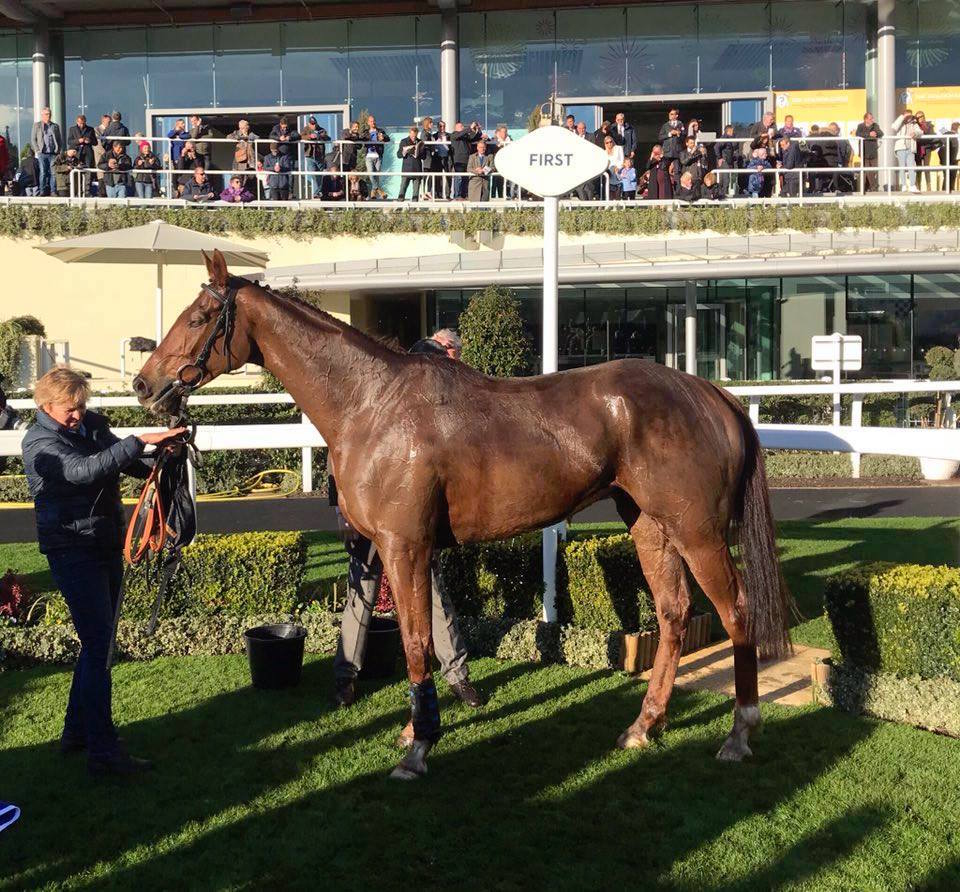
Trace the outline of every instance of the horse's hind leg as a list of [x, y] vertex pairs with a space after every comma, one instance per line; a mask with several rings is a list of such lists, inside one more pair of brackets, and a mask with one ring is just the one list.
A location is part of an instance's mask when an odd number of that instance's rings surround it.
[[[684, 638], [690, 616], [690, 592], [682, 560], [678, 551], [667, 539], [658, 523], [639, 512], [630, 527], [642, 569], [652, 592], [660, 630], [660, 639], [648, 687], [639, 716], [617, 741], [620, 748], [642, 747], [649, 743], [649, 738], [665, 725], [667, 708], [674, 684]], [[627, 520], [630, 515], [621, 510]]]
[[752, 754], [749, 744], [750, 732], [761, 724], [758, 704], [757, 649], [747, 634], [745, 591], [741, 575], [735, 567], [726, 542], [719, 538], [714, 544], [686, 551], [684, 555], [692, 573], [717, 610], [723, 625], [733, 644], [736, 699], [734, 726], [717, 755], [718, 760], [739, 761]]

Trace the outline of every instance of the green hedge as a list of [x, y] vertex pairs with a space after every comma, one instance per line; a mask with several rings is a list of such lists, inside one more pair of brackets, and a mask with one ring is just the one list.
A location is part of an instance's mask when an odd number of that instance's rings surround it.
[[890, 674], [902, 678], [917, 676], [924, 679], [948, 678], [960, 683], [960, 568], [913, 565], [874, 564], [836, 575], [828, 580], [825, 590], [825, 607], [844, 660], [865, 672]]
[[826, 693], [827, 700], [838, 708], [855, 715], [863, 714], [911, 725], [960, 738], [960, 682], [947, 678], [924, 679], [917, 676], [903, 678], [889, 673], [869, 673], [849, 663], [840, 663], [832, 666]]
[[[202, 617], [241, 616], [270, 612], [288, 613], [297, 605], [305, 568], [305, 535], [300, 532], [257, 532], [226, 535], [200, 535], [183, 553], [183, 561], [169, 588], [160, 616], [166, 618], [190, 616]], [[141, 565], [127, 570], [123, 614], [129, 620], [143, 620], [150, 616], [157, 590], [156, 569]], [[56, 594], [48, 604], [43, 623], [51, 625], [67, 622], [68, 611], [61, 597]]]
[[[330, 238], [345, 235], [372, 237], [386, 233], [444, 234], [459, 231], [470, 234], [492, 230], [514, 234], [540, 234], [543, 214], [539, 209], [489, 209], [446, 212], [437, 208], [412, 209], [381, 205], [359, 209], [326, 209], [184, 208], [152, 209], [117, 206], [85, 209], [79, 207], [10, 205], [0, 208], [0, 235], [11, 238], [28, 237], [56, 238], [104, 232], [148, 223], [156, 219], [201, 232], [245, 237], [286, 236], [299, 239]], [[673, 210], [641, 204], [612, 208], [591, 207], [564, 209], [560, 215], [560, 228], [567, 234], [653, 235], [665, 232], [692, 233], [710, 230], [723, 233], [774, 232], [783, 229], [802, 231], [859, 229], [888, 230], [904, 227], [953, 228], [960, 226], [960, 205], [945, 202], [905, 206], [892, 202], [859, 206], [768, 206], [737, 204], [685, 207]]]

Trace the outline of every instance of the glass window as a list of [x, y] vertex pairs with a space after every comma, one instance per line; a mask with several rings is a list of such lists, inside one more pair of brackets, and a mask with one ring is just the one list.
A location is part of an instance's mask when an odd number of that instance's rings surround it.
[[485, 85], [485, 114], [482, 122], [487, 130], [502, 123], [511, 128], [524, 128], [532, 113], [548, 100], [554, 87], [556, 50], [554, 13], [548, 9], [486, 14], [484, 40], [481, 47], [473, 49], [471, 64], [482, 73]]
[[636, 38], [628, 39], [626, 35], [626, 17], [624, 8], [561, 10], [556, 13], [557, 33], [557, 61], [558, 93], [565, 95], [598, 96], [626, 94], [628, 89], [628, 72], [631, 61], [639, 62]]
[[[440, 58], [439, 49], [441, 41], [441, 16], [421, 16], [416, 19], [417, 71], [417, 89], [414, 113], [418, 119], [431, 113], [435, 119], [441, 116], [441, 96], [439, 62]], [[454, 122], [448, 122], [448, 131], [452, 133]]]
[[896, 5], [894, 18], [896, 42], [896, 82], [898, 87], [919, 85], [918, 63], [919, 59], [918, 32], [918, 10], [916, 0], [899, 0]]
[[[16, 34], [0, 35], [0, 128], [8, 143], [12, 160], [17, 157], [15, 150], [22, 145], [20, 130], [20, 106], [18, 84], [18, 52]], [[29, 130], [25, 134], [29, 138]]]
[[838, 332], [846, 333], [846, 314], [845, 310], [846, 288], [844, 277], [799, 277], [782, 279], [782, 301], [780, 305], [781, 322], [780, 326], [779, 373], [778, 377], [788, 379], [801, 379], [813, 378], [818, 375], [811, 367], [812, 337]]
[[[349, 62], [351, 105], [351, 120], [357, 120], [369, 112], [375, 115], [379, 123], [388, 125], [409, 124], [416, 114], [418, 88], [416, 34], [416, 18], [411, 16], [379, 18], [351, 20], [349, 30]], [[436, 96], [436, 106], [429, 112], [439, 112], [439, 96]]]
[[347, 24], [345, 20], [288, 23], [283, 26], [284, 49], [283, 68], [283, 88], [284, 102], [289, 105], [330, 104], [342, 105], [349, 101], [347, 47], [348, 43]]
[[667, 295], [670, 289], [663, 286], [651, 286], [626, 289], [626, 307], [624, 324], [620, 326], [614, 341], [615, 358], [640, 358], [666, 363], [667, 343]]
[[281, 37], [279, 24], [266, 24], [218, 25], [215, 32], [216, 42], [215, 70], [216, 76], [216, 102], [219, 107], [251, 107], [277, 105], [281, 100]]
[[776, 358], [778, 354], [778, 312], [779, 280], [748, 280], [746, 287], [747, 378], [753, 380], [769, 380], [775, 377]]
[[844, 80], [843, 4], [813, 0], [813, 2], [776, 2], [772, 4], [773, 66], [773, 86], [779, 90], [836, 89]]
[[957, 84], [960, 76], [960, 0], [923, 0], [918, 6], [918, 26], [917, 67], [919, 71], [919, 84], [936, 86]]
[[770, 11], [768, 5], [756, 3], [737, 5], [725, 4], [702, 4], [699, 8], [699, 23], [700, 91], [706, 93], [729, 91], [765, 90], [770, 86]]
[[842, 4], [843, 13], [844, 77], [841, 86], [852, 89], [866, 87], [866, 66], [868, 15], [867, 5], [849, 1]]
[[484, 46], [484, 13], [461, 13], [459, 17], [459, 93], [461, 119], [466, 123], [477, 119], [487, 129], [487, 115], [486, 72]]
[[960, 349], [960, 274], [942, 274], [938, 275], [914, 275], [914, 374], [925, 374], [927, 370], [920, 367], [926, 351], [934, 346], [943, 346], [952, 349]]
[[[115, 110], [121, 111], [123, 121], [132, 133], [144, 130], [147, 101], [147, 62], [146, 29], [133, 29], [74, 31], [64, 34], [64, 49], [67, 59], [66, 94], [67, 120], [69, 124], [82, 111], [87, 117], [89, 125], [95, 127], [103, 114], [110, 114]], [[76, 77], [78, 63], [81, 70], [76, 83], [72, 83], [71, 69]]]
[[698, 85], [697, 68], [697, 12], [695, 4], [671, 4], [635, 5], [627, 8], [627, 35], [632, 44], [629, 66], [629, 90], [630, 94], [686, 93], [696, 91]]
[[863, 355], [862, 370], [857, 377], [909, 376], [911, 372], [912, 334], [910, 276], [850, 276], [847, 281], [847, 333], [861, 336], [863, 340]]
[[584, 291], [580, 289], [563, 288], [558, 291], [558, 368], [562, 370], [574, 367], [587, 365], [600, 360], [594, 356], [585, 314]]
[[195, 109], [216, 106], [214, 86], [213, 59], [214, 36], [212, 26], [192, 27], [152, 28], [148, 30], [148, 60], [150, 103], [153, 108], [176, 108], [188, 113]]

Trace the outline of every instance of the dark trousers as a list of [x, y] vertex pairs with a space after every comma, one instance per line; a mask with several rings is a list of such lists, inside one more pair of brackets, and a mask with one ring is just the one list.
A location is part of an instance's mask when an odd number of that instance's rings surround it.
[[53, 173], [53, 161], [56, 155], [46, 152], [41, 152], [36, 155], [39, 167], [39, 179], [40, 195], [56, 195]]
[[[460, 176], [453, 179], [453, 198], [466, 199], [467, 195], [469, 177], [465, 176]], [[454, 171], [465, 175], [466, 167], [466, 162], [454, 162], [452, 166]]]
[[67, 603], [81, 646], [80, 654], [75, 667], [67, 708], [64, 735], [87, 740], [88, 754], [96, 756], [112, 753], [117, 747], [117, 733], [112, 719], [110, 670], [107, 661], [115, 611], [120, 594], [123, 575], [122, 553], [87, 549], [74, 549], [49, 553], [48, 561], [53, 578]]
[[407, 177], [405, 176], [401, 178], [400, 187], [397, 200], [405, 200], [408, 186], [412, 187], [412, 193], [411, 197], [414, 201], [418, 200], [422, 177]]

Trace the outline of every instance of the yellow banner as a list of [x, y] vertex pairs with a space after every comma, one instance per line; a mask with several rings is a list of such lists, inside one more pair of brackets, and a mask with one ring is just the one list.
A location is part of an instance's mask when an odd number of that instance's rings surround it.
[[866, 107], [866, 91], [862, 89], [845, 90], [797, 91], [775, 92], [775, 110], [777, 126], [782, 126], [787, 115], [793, 115], [794, 124], [808, 134], [811, 126], [816, 124], [822, 127], [833, 122], [838, 123], [842, 134], [851, 135], [862, 120]]
[[897, 110], [899, 115], [908, 107], [914, 112], [923, 111], [928, 121], [934, 124], [937, 131], [948, 129], [954, 121], [960, 120], [960, 86], [945, 86], [941, 87], [919, 87], [899, 88], [897, 92]]

